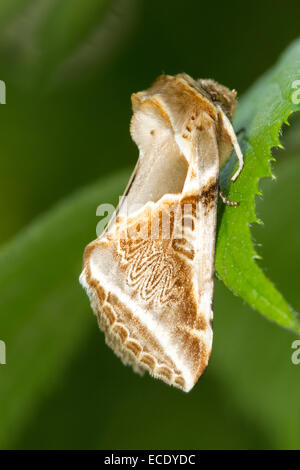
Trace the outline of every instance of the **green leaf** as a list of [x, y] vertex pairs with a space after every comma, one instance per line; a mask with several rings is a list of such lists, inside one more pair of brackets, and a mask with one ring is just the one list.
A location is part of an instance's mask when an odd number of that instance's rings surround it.
[[[242, 203], [237, 208], [227, 207], [220, 211], [221, 220], [217, 239], [216, 262], [217, 275], [233, 293], [241, 297], [251, 306], [273, 321], [284, 327], [290, 328], [300, 332], [300, 324], [298, 316], [292, 309], [280, 293], [265, 275], [257, 263], [258, 256], [253, 245], [250, 227], [252, 223], [259, 222], [255, 213], [255, 197], [260, 194], [258, 183], [261, 178], [272, 177], [270, 165], [272, 147], [280, 146], [279, 136], [282, 123], [287, 123], [288, 117], [295, 111], [299, 110], [300, 106], [292, 102], [293, 82], [299, 80], [300, 60], [300, 39], [291, 45], [273, 68], [254, 85], [241, 101], [238, 107], [234, 124], [236, 129], [245, 128], [242, 145], [244, 151], [245, 163], [243, 172], [235, 183], [230, 184], [228, 197], [232, 200], [238, 200]], [[222, 173], [222, 187], [228, 187], [228, 181], [233, 169], [232, 159]]]

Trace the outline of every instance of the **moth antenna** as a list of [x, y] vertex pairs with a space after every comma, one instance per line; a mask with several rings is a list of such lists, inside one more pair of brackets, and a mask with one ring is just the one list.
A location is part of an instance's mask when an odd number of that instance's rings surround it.
[[237, 156], [239, 164], [239, 166], [237, 170], [233, 176], [232, 175], [231, 181], [236, 181], [242, 170], [244, 165], [244, 160], [243, 155], [238, 142], [237, 139], [235, 132], [232, 125], [230, 121], [222, 109], [220, 108], [221, 113], [223, 120], [224, 125], [230, 137], [233, 146]]
[[229, 206], [239, 206], [240, 204], [240, 202], [238, 201], [231, 201], [226, 198], [220, 189], [219, 187], [219, 195], [221, 198], [224, 204], [228, 205]]

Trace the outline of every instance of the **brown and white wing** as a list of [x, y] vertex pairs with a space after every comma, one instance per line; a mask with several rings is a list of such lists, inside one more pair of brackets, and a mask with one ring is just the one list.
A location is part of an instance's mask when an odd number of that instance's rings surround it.
[[207, 366], [212, 346], [212, 315], [214, 260], [219, 163], [214, 116], [203, 110], [203, 103], [198, 103], [192, 91], [190, 104], [184, 94], [184, 104], [180, 108], [180, 115], [176, 114], [178, 105], [173, 93], [172, 99], [155, 91], [133, 96], [134, 114], [131, 127], [131, 133], [140, 150], [139, 164], [125, 201], [120, 205], [118, 216], [104, 234], [86, 248], [81, 282], [86, 289], [100, 326], [105, 334], [107, 342], [124, 363], [132, 365], [136, 372], [147, 370], [155, 377], [186, 391], [191, 389]]

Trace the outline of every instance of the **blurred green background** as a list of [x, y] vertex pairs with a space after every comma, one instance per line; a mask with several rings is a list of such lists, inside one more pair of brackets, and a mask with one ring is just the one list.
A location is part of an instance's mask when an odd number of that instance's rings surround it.
[[[159, 74], [186, 72], [195, 77], [212, 77], [242, 93], [273, 64], [287, 45], [299, 35], [300, 1], [288, 1], [276, 7], [272, 1], [216, 2], [165, 0], [2, 0], [0, 6], [0, 78], [7, 84], [7, 105], [0, 105], [0, 210], [2, 220], [0, 234], [2, 260], [6, 270], [5, 279], [0, 275], [0, 338], [7, 344], [7, 364], [0, 367], [0, 448], [92, 448], [128, 449], [295, 448], [300, 448], [300, 367], [291, 363], [293, 334], [271, 324], [216, 282], [214, 332], [214, 347], [209, 368], [192, 392], [187, 395], [145, 376], [141, 378], [122, 365], [105, 344], [86, 297], [78, 282], [84, 246], [96, 236], [96, 206], [103, 202], [115, 202], [138, 156], [129, 134], [130, 93], [146, 89]], [[265, 226], [254, 227], [253, 232], [262, 260], [260, 264], [295, 309], [299, 311], [299, 194], [300, 157], [299, 120], [293, 119], [293, 125], [285, 135], [286, 150], [278, 152], [278, 161], [274, 166], [277, 182], [263, 181], [264, 199], [257, 201], [257, 211]]]

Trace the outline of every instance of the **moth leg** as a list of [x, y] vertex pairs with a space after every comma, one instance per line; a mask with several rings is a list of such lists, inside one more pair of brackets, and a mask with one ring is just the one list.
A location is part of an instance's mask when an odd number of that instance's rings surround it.
[[226, 198], [223, 194], [219, 186], [219, 195], [223, 202], [225, 204], [229, 206], [239, 206], [240, 204], [240, 202], [238, 201], [231, 201]]

